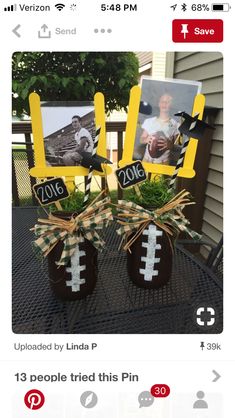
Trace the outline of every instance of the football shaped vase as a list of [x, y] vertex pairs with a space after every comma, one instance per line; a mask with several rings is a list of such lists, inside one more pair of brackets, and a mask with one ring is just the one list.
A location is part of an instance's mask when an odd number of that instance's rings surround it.
[[[81, 236], [77, 244], [74, 252], [70, 259], [69, 263], [65, 266], [59, 266], [57, 264], [61, 257], [64, 245], [61, 241], [58, 242], [48, 255], [48, 265], [50, 284], [55, 295], [60, 299], [66, 301], [72, 301], [82, 299], [92, 293], [96, 285], [98, 273], [97, 259], [98, 255], [98, 251], [88, 240]], [[73, 214], [66, 213], [61, 212], [60, 214], [56, 213], [56, 216], [66, 220]]]
[[140, 287], [148, 289], [157, 289], [167, 284], [171, 276], [172, 266], [172, 248], [167, 234], [158, 226], [151, 222], [146, 227], [142, 233], [133, 243], [130, 247], [130, 251], [127, 251], [127, 267], [129, 276], [133, 283]]

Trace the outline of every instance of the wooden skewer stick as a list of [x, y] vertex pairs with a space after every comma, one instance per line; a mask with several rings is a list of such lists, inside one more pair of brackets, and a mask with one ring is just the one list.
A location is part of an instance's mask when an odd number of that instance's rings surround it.
[[63, 209], [60, 202], [59, 201], [55, 201], [57, 202], [54, 202], [57, 209], [61, 211], [63, 210]]
[[135, 193], [136, 191], [137, 196], [141, 198], [142, 197], [139, 186], [137, 185], [138, 184], [134, 185]]

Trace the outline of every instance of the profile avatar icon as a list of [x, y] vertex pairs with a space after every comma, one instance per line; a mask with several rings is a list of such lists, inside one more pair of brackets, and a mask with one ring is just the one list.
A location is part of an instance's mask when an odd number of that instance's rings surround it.
[[198, 391], [196, 395], [198, 399], [193, 405], [193, 408], [196, 409], [206, 409], [208, 408], [208, 404], [207, 403], [203, 398], [205, 397], [205, 393], [202, 391]]

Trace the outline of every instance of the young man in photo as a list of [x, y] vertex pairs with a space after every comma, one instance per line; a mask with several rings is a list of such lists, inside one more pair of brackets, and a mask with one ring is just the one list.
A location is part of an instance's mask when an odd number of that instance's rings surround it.
[[72, 125], [75, 130], [75, 134], [74, 138], [77, 144], [76, 148], [72, 151], [69, 151], [64, 154], [63, 159], [64, 165], [69, 166], [79, 165], [82, 159], [82, 157], [81, 152], [86, 151], [84, 152], [92, 153], [93, 147], [93, 142], [92, 137], [90, 133], [87, 129], [82, 127], [81, 122], [81, 118], [76, 115], [72, 117]]
[[169, 164], [170, 160], [170, 154], [173, 150], [176, 139], [179, 133], [178, 130], [178, 123], [174, 119], [170, 117], [170, 111], [172, 103], [172, 97], [169, 93], [164, 93], [160, 98], [158, 103], [159, 109], [159, 116], [155, 116], [147, 119], [143, 122], [142, 127], [143, 131], [140, 140], [141, 143], [146, 145], [145, 151], [143, 159], [144, 162], [155, 163]]

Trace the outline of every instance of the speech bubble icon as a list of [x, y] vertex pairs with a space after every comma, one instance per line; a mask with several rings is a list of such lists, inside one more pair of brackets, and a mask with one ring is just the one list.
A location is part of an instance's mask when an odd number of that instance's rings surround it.
[[153, 404], [154, 400], [154, 398], [149, 391], [144, 391], [140, 393], [138, 397], [139, 405], [140, 408], [145, 407], [149, 407]]

